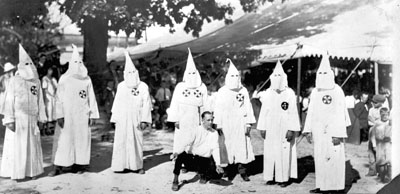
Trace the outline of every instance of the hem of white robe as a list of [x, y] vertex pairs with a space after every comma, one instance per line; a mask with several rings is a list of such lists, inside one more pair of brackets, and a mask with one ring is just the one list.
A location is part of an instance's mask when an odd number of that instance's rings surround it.
[[53, 164], [57, 166], [68, 167], [74, 165], [74, 164], [79, 165], [90, 165], [90, 161], [88, 162], [79, 162], [63, 163], [59, 163], [54, 161]]
[[345, 186], [341, 187], [318, 187], [318, 186], [315, 188], [320, 188], [321, 191], [325, 191], [336, 190], [344, 190], [345, 188]]
[[26, 174], [23, 176], [14, 176], [12, 175], [9, 177], [6, 178], [10, 178], [14, 180], [21, 179], [23, 179], [27, 177], [34, 177], [40, 175], [44, 173], [44, 170], [43, 169], [39, 171], [40, 172], [30, 174]]
[[265, 181], [272, 181], [273, 179], [273, 177], [268, 177], [264, 176], [263, 179]]
[[135, 168], [129, 167], [115, 167], [111, 166], [111, 170], [115, 172], [120, 172], [125, 170], [126, 169], [134, 171], [138, 170], [143, 169], [143, 164], [142, 167]]

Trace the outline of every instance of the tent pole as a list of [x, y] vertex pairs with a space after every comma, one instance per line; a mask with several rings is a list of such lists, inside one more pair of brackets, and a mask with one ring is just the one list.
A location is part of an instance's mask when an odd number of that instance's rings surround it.
[[300, 119], [301, 119], [301, 111], [300, 100], [301, 94], [300, 96], [301, 88], [300, 84], [301, 82], [301, 57], [299, 57], [297, 61], [298, 65], [297, 80], [297, 106]]
[[374, 62], [374, 74], [375, 90], [375, 94], [379, 94], [379, 83], [378, 68], [378, 63], [376, 62]]
[[[392, 96], [392, 100], [393, 104], [392, 107], [399, 107], [397, 108], [392, 108], [391, 113], [390, 113], [392, 118], [399, 118], [400, 116], [400, 67], [396, 64], [400, 64], [400, 57], [397, 52], [399, 51], [400, 45], [396, 44], [400, 38], [398, 38], [397, 41], [393, 41], [393, 49], [392, 55], [394, 60], [392, 64], [393, 66], [392, 75], [392, 89], [393, 91]], [[393, 119], [392, 129], [396, 129], [392, 131], [392, 153], [391, 151], [392, 157], [392, 179], [400, 174], [400, 130], [395, 130], [400, 128], [400, 119]], [[400, 33], [400, 27], [399, 30]]]

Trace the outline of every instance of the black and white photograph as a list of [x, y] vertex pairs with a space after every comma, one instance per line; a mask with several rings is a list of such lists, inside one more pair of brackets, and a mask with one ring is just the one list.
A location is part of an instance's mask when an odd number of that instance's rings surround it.
[[0, 193], [5, 194], [157, 194], [161, 193], [224, 194], [259, 193], [288, 194], [331, 193], [352, 194], [396, 194], [400, 192], [400, 121], [400, 83], [400, 2], [395, 0], [123, 0], [0, 0]]

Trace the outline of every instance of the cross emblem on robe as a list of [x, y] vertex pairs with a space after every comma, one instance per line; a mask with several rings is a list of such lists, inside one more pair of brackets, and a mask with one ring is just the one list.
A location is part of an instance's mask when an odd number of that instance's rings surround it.
[[202, 94], [199, 90], [195, 90], [194, 93], [194, 95], [198, 98], [200, 98]]
[[186, 88], [183, 92], [183, 94], [186, 98], [187, 97], [190, 95], [190, 91], [187, 89]]
[[289, 106], [289, 103], [287, 102], [283, 102], [281, 103], [281, 107], [283, 110], [287, 110]]
[[87, 95], [85, 90], [81, 90], [79, 93], [79, 96], [82, 98], [86, 98]]
[[332, 97], [329, 95], [325, 95], [324, 97], [323, 95], [322, 102], [325, 104], [330, 104], [332, 101]]
[[236, 97], [237, 101], [242, 102], [244, 101], [244, 95], [240, 93], [236, 95]]
[[30, 89], [30, 90], [33, 95], [37, 95], [38, 90], [37, 90], [36, 86], [32, 86]]
[[136, 89], [138, 88], [133, 88], [131, 92], [134, 96], [138, 96], [139, 94], [139, 90]]

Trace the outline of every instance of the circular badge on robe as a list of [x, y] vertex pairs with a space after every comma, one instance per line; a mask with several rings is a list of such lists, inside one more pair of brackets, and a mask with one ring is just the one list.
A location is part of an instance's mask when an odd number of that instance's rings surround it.
[[135, 95], [133, 96], [138, 96], [139, 94], [139, 90], [136, 89], [138, 88], [133, 88], [131, 92], [131, 94]]
[[239, 92], [236, 96], [237, 101], [239, 102], [243, 102], [244, 100], [244, 95], [240, 93]]
[[323, 95], [322, 102], [325, 104], [330, 104], [332, 101], [332, 97], [329, 95], [325, 95], [324, 97]]
[[190, 91], [187, 89], [185, 89], [182, 93], [184, 97], [188, 97], [190, 95]]
[[83, 99], [85, 99], [87, 95], [85, 90], [81, 90], [79, 93], [79, 96]]
[[32, 86], [30, 89], [30, 90], [33, 95], [37, 95], [38, 90], [37, 90], [36, 86]]
[[194, 94], [196, 98], [200, 98], [202, 95], [200, 91], [199, 90], [195, 90], [194, 93]]
[[286, 111], [288, 109], [289, 105], [289, 103], [287, 102], [282, 102], [281, 104], [281, 108]]

